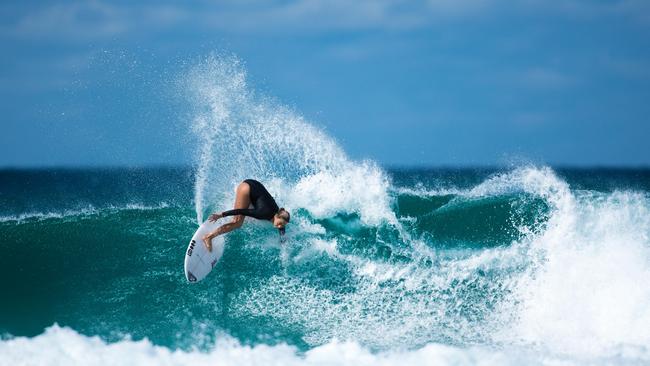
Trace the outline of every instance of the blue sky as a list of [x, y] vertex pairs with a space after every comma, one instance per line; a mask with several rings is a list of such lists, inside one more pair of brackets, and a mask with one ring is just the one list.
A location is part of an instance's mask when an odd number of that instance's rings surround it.
[[488, 165], [524, 162], [572, 165], [650, 165], [650, 2], [643, 0], [599, 1], [571, 0], [564, 1], [516, 0], [344, 1], [340, 0], [246, 1], [66, 1], [6, 1], [0, 4], [0, 115], [0, 166], [189, 164], [193, 155], [188, 140], [187, 108], [172, 84], [191, 65], [213, 52], [234, 53], [245, 63], [252, 83], [259, 92], [276, 98], [334, 137], [354, 159], [368, 158], [389, 165]]

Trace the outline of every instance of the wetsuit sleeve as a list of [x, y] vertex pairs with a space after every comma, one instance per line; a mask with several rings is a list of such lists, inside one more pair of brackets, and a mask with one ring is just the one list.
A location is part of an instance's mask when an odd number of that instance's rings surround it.
[[266, 219], [267, 218], [255, 209], [232, 209], [234, 210], [230, 210], [222, 212], [222, 216], [224, 217], [229, 216], [233, 216], [242, 215], [262, 220]]

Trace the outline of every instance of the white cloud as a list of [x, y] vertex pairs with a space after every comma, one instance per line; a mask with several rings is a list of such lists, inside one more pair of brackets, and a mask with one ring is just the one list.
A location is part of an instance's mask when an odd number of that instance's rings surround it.
[[333, 30], [358, 30], [379, 28], [394, 29], [406, 29], [419, 26], [425, 22], [421, 14], [413, 9], [419, 7], [399, 0], [356, 1], [336, 0], [301, 0], [273, 6], [252, 6], [248, 2], [246, 6], [234, 5], [223, 7], [214, 7], [195, 15], [211, 28], [217, 28], [227, 31], [241, 31], [245, 32], [262, 31], [310, 31]]
[[640, 25], [650, 25], [650, 1], [644, 0], [614, 0], [610, 1], [576, 0], [550, 1], [545, 0], [522, 0], [515, 5], [519, 8], [519, 12], [528, 13], [535, 13], [556, 16], [566, 16], [577, 19], [593, 20], [617, 17], [628, 19]]
[[191, 12], [183, 8], [170, 5], [140, 5], [120, 6], [105, 1], [94, 0], [90, 1], [78, 1], [54, 4], [46, 7], [39, 7], [19, 19], [12, 25], [5, 25], [1, 28], [3, 34], [23, 38], [53, 39], [60, 41], [88, 41], [104, 39], [140, 31], [149, 32], [177, 24], [188, 19], [192, 16]]
[[150, 34], [169, 29], [188, 29], [205, 32], [217, 31], [228, 33], [317, 33], [333, 31], [378, 30], [398, 31], [411, 30], [446, 22], [499, 16], [503, 18], [542, 14], [575, 18], [597, 19], [615, 16], [629, 18], [650, 24], [650, 0], [623, 0], [607, 2], [580, 0], [550, 1], [544, 0], [424, 0], [418, 1], [396, 0], [323, 0], [269, 1], [256, 0], [240, 1], [229, 0], [213, 2], [171, 2], [163, 1], [143, 3], [117, 4], [102, 0], [91, 0], [56, 4], [37, 8], [13, 23], [2, 26], [2, 33], [19, 37], [59, 39], [63, 41], [83, 41], [107, 38], [121, 35]]
[[601, 61], [602, 66], [607, 70], [617, 75], [628, 79], [646, 82], [650, 79], [650, 64], [649, 60], [638, 60], [619, 58], [607, 57]]
[[128, 30], [129, 25], [121, 10], [109, 4], [97, 1], [77, 2], [53, 5], [45, 8], [40, 8], [22, 18], [10, 29], [5, 29], [8, 33], [22, 37], [69, 38], [78, 38], [89, 39], [107, 37], [122, 33]]
[[75, 77], [80, 73], [90, 64], [95, 53], [91, 51], [80, 51], [82, 52], [69, 53], [55, 57], [22, 59], [18, 61], [7, 63], [2, 73], [0, 73], [0, 92], [23, 92], [34, 93], [56, 91], [70, 90], [78, 88], [82, 86], [82, 79]]
[[552, 69], [540, 67], [534, 67], [536, 68], [531, 68], [519, 73], [516, 77], [520, 83], [527, 87], [537, 89], [551, 89], [562, 88], [573, 85], [576, 81], [575, 78], [565, 73]]
[[440, 16], [452, 17], [467, 16], [475, 16], [486, 12], [491, 8], [499, 7], [498, 0], [429, 0], [427, 3], [430, 11], [435, 15]]
[[544, 125], [548, 122], [548, 117], [542, 113], [536, 112], [527, 111], [523, 112], [516, 113], [511, 117], [511, 121], [515, 126], [526, 127], [536, 127]]
[[492, 72], [485, 74], [482, 78], [483, 82], [489, 85], [497, 85], [502, 87], [513, 88], [510, 90], [541, 91], [553, 91], [572, 88], [579, 85], [581, 82], [579, 75], [573, 74], [566, 70], [560, 70], [546, 66], [533, 66], [526, 68], [517, 68], [513, 66], [500, 67], [496, 66]]
[[173, 3], [157, 2], [145, 4], [137, 3], [121, 5], [99, 0], [52, 4], [45, 7], [38, 7], [12, 24], [3, 26], [3, 33], [25, 38], [43, 38], [79, 41], [107, 38], [136, 32], [154, 32], [178, 25], [206, 31], [215, 30], [234, 33], [243, 32], [311, 32], [367, 30], [375, 29], [394, 30], [409, 30], [425, 26], [443, 18], [455, 18], [461, 16], [476, 16], [496, 0], [432, 0], [418, 1], [396, 0], [301, 0], [286, 2], [282, 1], [268, 2], [259, 0], [243, 1], [222, 1], [210, 3]]

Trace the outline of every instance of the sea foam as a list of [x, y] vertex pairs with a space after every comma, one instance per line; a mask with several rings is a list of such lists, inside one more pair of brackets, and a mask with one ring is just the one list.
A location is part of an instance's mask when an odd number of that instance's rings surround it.
[[[422, 365], [521, 365], [578, 364], [587, 360], [564, 358], [532, 353], [524, 349], [513, 349], [506, 351], [477, 346], [462, 348], [433, 343], [416, 350], [403, 350], [374, 353], [354, 342], [340, 342], [335, 340], [302, 353], [295, 348], [287, 345], [268, 346], [264, 345], [250, 346], [242, 345], [231, 338], [222, 338], [208, 351], [170, 349], [152, 344], [148, 339], [136, 341], [127, 339], [109, 344], [97, 336], [85, 336], [70, 328], [55, 325], [46, 329], [44, 333], [33, 338], [19, 337], [0, 341], [0, 366], [41, 365], [221, 365], [225, 366], [232, 365], [240, 366], [253, 365], [303, 366], [310, 365], [342, 365], [367, 366], [404, 364], [417, 366]], [[602, 362], [589, 362], [593, 364], [608, 364], [612, 359]], [[625, 358], [615, 360], [625, 363]]]

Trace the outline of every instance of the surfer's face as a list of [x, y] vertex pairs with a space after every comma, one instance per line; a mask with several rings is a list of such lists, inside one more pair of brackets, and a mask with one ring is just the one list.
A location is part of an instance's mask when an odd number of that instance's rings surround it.
[[287, 212], [283, 209], [273, 217], [273, 225], [278, 229], [283, 229], [288, 224], [289, 220], [289, 216]]
[[287, 223], [286, 219], [281, 216], [276, 214], [274, 217], [273, 222], [274, 227], [281, 229], [285, 227]]

